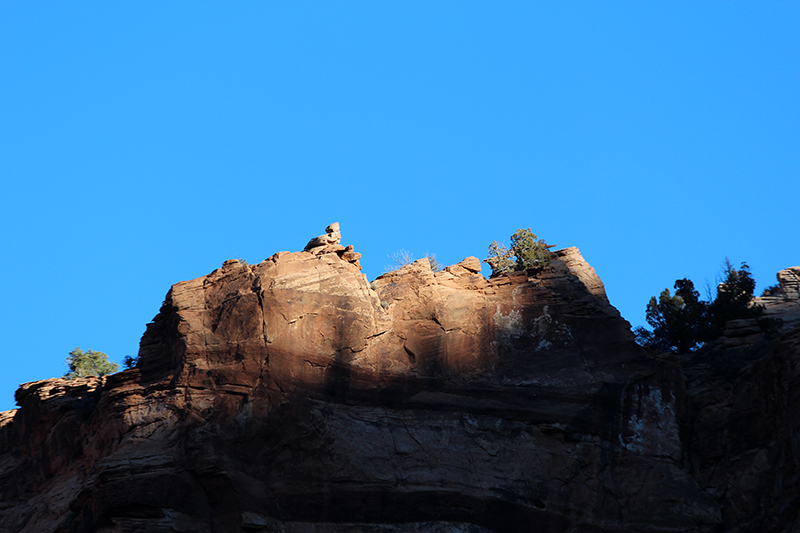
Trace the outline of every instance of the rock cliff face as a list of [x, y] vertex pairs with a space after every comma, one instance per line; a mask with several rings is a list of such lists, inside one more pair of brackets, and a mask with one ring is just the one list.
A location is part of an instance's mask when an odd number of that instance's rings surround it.
[[433, 273], [426, 258], [368, 283], [359, 266], [357, 253], [336, 243], [297, 253], [281, 252], [254, 266], [231, 260], [205, 277], [175, 284], [141, 340], [139, 367], [104, 378], [47, 380], [23, 385], [16, 394], [20, 409], [0, 414], [0, 530], [35, 532], [402, 532], [718, 531], [722, 530], [781, 531], [798, 522], [798, 387], [798, 332], [788, 333], [733, 381], [719, 381], [717, 370], [699, 363], [689, 369], [688, 391], [680, 363], [671, 357], [648, 353], [635, 344], [627, 323], [609, 303], [601, 281], [575, 248], [558, 251], [549, 269], [484, 279], [476, 257]]
[[771, 295], [756, 298], [756, 303], [765, 306], [765, 314], [767, 317], [778, 318], [782, 320], [786, 329], [796, 327], [800, 327], [800, 266], [785, 269], [778, 272], [776, 276], [778, 283]]
[[710, 350], [682, 361], [693, 414], [689, 451], [692, 470], [701, 486], [720, 503], [725, 531], [800, 531], [800, 386], [800, 266], [778, 271], [779, 286], [772, 296], [755, 298], [756, 303], [765, 306], [765, 316], [783, 320], [783, 326], [777, 339], [771, 342], [764, 338], [754, 320], [735, 320], [728, 323], [725, 334]]

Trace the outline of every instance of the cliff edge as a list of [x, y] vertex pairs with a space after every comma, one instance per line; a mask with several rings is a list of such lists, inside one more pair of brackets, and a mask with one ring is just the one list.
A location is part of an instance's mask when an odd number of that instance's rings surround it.
[[[484, 279], [476, 257], [433, 273], [426, 258], [369, 282], [360, 271], [359, 254], [338, 244], [338, 225], [301, 252], [281, 252], [255, 266], [233, 260], [206, 276], [174, 285], [141, 341], [139, 367], [103, 378], [46, 380], [23, 385], [16, 394], [20, 409], [0, 414], [0, 527], [3, 531], [114, 532], [401, 532], [719, 531], [732, 526], [720, 481], [702, 470], [721, 460], [696, 422], [699, 405], [686, 389], [683, 367], [675, 357], [647, 353], [635, 343], [628, 324], [609, 303], [600, 280], [575, 247], [556, 252], [549, 268]], [[790, 474], [796, 476], [796, 459], [786, 455], [800, 431], [797, 416], [786, 414], [778, 440]], [[787, 381], [798, 375], [796, 339], [790, 335], [771, 354], [785, 366]], [[797, 500], [785, 492], [769, 501], [785, 504], [773, 527], [783, 527], [797, 518]], [[795, 394], [787, 391], [781, 413], [797, 406]], [[785, 490], [796, 489], [796, 478], [783, 480]], [[763, 520], [755, 508], [747, 520]]]

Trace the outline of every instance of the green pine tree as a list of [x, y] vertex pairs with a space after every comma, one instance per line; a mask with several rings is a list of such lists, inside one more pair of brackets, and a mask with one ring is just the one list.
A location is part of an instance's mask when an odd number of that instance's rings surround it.
[[722, 276], [713, 301], [701, 301], [692, 281], [688, 279], [676, 280], [674, 297], [667, 288], [657, 297], [652, 297], [647, 305], [646, 318], [652, 328], [652, 332], [640, 327], [635, 332], [638, 341], [643, 345], [649, 345], [681, 354], [692, 352], [704, 343], [714, 341], [724, 333], [726, 322], [737, 319], [755, 319], [762, 332], [768, 337], [775, 335], [781, 326], [781, 320], [762, 316], [764, 310], [763, 306], [753, 304], [755, 282], [746, 263], [742, 263], [738, 270], [726, 259], [723, 268]]
[[63, 376], [68, 379], [81, 378], [92, 376], [101, 376], [113, 373], [119, 371], [119, 365], [108, 360], [108, 356], [105, 353], [91, 350], [84, 352], [77, 346], [70, 354], [66, 361], [69, 366], [70, 371]]

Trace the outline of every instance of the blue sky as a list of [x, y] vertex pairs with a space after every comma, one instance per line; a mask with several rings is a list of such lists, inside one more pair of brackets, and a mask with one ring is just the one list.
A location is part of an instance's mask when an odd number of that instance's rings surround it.
[[331, 222], [340, 221], [344, 244], [354, 244], [369, 279], [379, 276], [397, 250], [434, 254], [447, 265], [469, 256], [486, 257], [488, 245], [526, 227], [558, 247], [577, 246], [604, 281], [611, 301], [633, 325], [643, 325], [646, 301], [682, 276], [712, 285], [726, 256], [736, 264], [748, 261], [760, 290], [773, 283], [777, 270], [800, 264], [798, 200], [800, 181], [800, 2], [125, 2], [96, 3], [10, 2], [0, 3], [0, 194], [3, 348], [0, 354], [0, 410], [14, 408], [13, 393], [19, 383], [63, 375], [72, 347], [104, 351], [115, 361], [137, 353], [139, 339], [173, 283], [207, 274], [232, 257], [255, 263], [281, 250], [299, 250]]

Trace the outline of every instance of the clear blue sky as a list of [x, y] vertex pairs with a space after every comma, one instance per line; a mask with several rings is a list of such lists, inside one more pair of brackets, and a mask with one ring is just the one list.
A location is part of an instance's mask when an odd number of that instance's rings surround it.
[[68, 352], [75, 347], [104, 351], [115, 361], [137, 353], [139, 338], [173, 283], [207, 274], [231, 257], [255, 263], [281, 250], [299, 250], [333, 220], [341, 223], [344, 244], [354, 244], [369, 279], [377, 278], [397, 250], [434, 254], [447, 265], [471, 255], [485, 259], [488, 245], [526, 227], [558, 247], [577, 246], [603, 279], [611, 301], [633, 325], [643, 325], [646, 301], [679, 278], [690, 277], [701, 288], [715, 278], [725, 257], [750, 264], [760, 290], [773, 283], [777, 270], [800, 264], [800, 2], [324, 2], [4, 2], [0, 4], [0, 214], [3, 228], [0, 410], [14, 408], [13, 393], [19, 383], [63, 375]]

